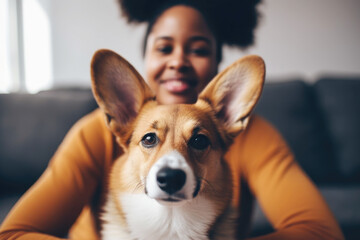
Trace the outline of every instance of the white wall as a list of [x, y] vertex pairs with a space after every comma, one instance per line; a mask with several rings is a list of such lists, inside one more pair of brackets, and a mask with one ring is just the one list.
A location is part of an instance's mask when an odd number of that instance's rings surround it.
[[[261, 55], [265, 60], [267, 64], [267, 70], [268, 76], [284, 78], [290, 75], [304, 76], [308, 81], [312, 81], [319, 75], [328, 73], [335, 74], [360, 74], [360, 1], [356, 0], [273, 0], [265, 0], [261, 8], [263, 14], [263, 18], [257, 34], [257, 44], [245, 53], [252, 53]], [[238, 54], [231, 52], [226, 60], [230, 62], [236, 59]]]
[[[263, 16], [257, 34], [257, 41], [255, 46], [245, 51], [226, 48], [222, 68], [241, 56], [248, 54], [257, 54], [263, 56], [267, 64], [267, 76], [283, 79], [290, 75], [303, 76], [310, 82], [321, 73], [360, 74], [360, 0], [264, 0], [261, 9]], [[143, 67], [141, 51], [142, 41], [145, 26], [136, 27], [127, 25], [121, 16], [116, 4], [116, 0], [65, 0], [59, 1], [41, 0], [46, 6], [51, 26], [53, 76], [55, 85], [89, 85], [89, 67], [91, 56], [99, 48], [109, 48], [118, 52], [126, 58], [143, 74]]]
[[64, 0], [60, 1], [52, 1], [52, 11], [50, 15], [50, 20], [53, 27], [52, 35], [54, 74], [55, 85], [67, 85], [71, 84], [80, 85], [89, 84], [90, 74], [90, 61], [92, 56], [95, 51], [101, 48], [109, 48], [119, 53], [131, 62], [139, 71], [143, 68], [140, 48], [143, 30], [145, 26], [139, 27], [129, 26], [120, 15], [116, 0]]

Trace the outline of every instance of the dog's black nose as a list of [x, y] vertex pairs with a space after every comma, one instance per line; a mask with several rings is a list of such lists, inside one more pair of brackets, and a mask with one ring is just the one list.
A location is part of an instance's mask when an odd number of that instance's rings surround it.
[[170, 195], [178, 191], [184, 186], [186, 179], [186, 174], [183, 170], [179, 169], [174, 169], [167, 167], [163, 167], [157, 174], [157, 183], [160, 188], [161, 189]]

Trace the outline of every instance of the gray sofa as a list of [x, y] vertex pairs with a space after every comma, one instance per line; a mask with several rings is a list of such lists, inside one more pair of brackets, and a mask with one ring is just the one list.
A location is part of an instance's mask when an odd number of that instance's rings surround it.
[[[266, 83], [263, 94], [254, 112], [263, 116], [276, 126], [288, 142], [301, 166], [320, 189], [340, 224], [347, 240], [360, 239], [360, 76], [356, 78], [340, 77], [321, 77], [313, 84], [309, 84], [301, 79], [290, 79], [286, 81]], [[35, 182], [46, 167], [48, 162], [68, 130], [76, 120], [97, 107], [89, 89], [69, 89], [48, 90], [34, 95], [26, 94], [0, 94], [0, 224], [20, 195]], [[262, 213], [259, 206], [255, 204], [252, 233], [253, 237], [273, 230]]]

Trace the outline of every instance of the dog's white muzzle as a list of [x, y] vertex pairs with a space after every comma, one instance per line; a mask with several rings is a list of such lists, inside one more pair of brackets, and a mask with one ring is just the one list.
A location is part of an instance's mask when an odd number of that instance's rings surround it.
[[145, 189], [146, 193], [149, 197], [154, 199], [161, 203], [166, 205], [171, 204], [182, 202], [192, 199], [197, 193], [198, 189], [198, 184], [192, 169], [188, 164], [185, 159], [178, 151], [175, 150], [163, 156], [152, 166], [146, 179]]

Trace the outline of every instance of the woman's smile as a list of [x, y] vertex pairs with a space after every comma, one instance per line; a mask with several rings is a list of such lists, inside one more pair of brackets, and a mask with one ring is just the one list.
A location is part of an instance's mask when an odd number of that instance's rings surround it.
[[161, 85], [168, 91], [175, 94], [180, 94], [190, 90], [191, 89], [196, 87], [197, 86], [197, 82], [196, 80], [192, 78], [180, 77], [170, 77], [172, 78], [167, 78], [163, 80], [160, 80], [160, 85]]
[[214, 35], [209, 28], [207, 23], [201, 13], [195, 9], [187, 6], [179, 5], [166, 10], [157, 20], [152, 29], [147, 40], [146, 50], [145, 54], [146, 78], [147, 82], [156, 95], [157, 101], [162, 104], [187, 103], [192, 103], [196, 102], [198, 94], [217, 73], [216, 46], [216, 40]]

